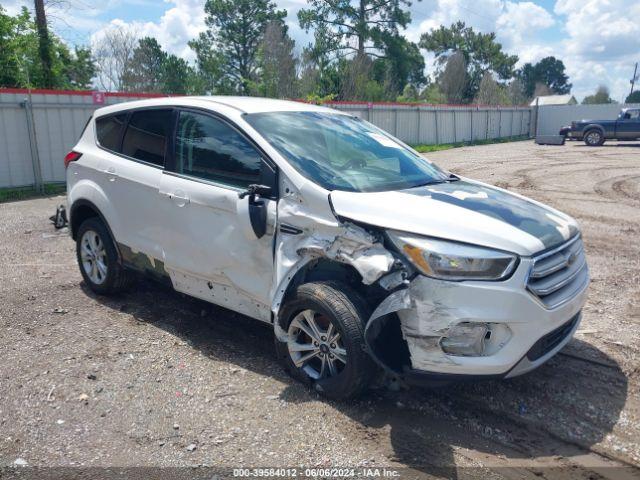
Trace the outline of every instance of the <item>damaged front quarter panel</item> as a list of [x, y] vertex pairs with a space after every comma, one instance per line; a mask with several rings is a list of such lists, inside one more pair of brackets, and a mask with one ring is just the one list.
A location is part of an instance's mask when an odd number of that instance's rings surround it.
[[327, 207], [325, 210], [310, 208], [310, 204], [318, 205], [319, 202], [307, 202], [303, 199], [310, 194], [306, 191], [304, 197], [290, 186], [284, 186], [287, 193], [280, 201], [278, 207], [278, 223], [280, 227], [276, 247], [275, 289], [272, 293], [272, 309], [276, 316], [291, 281], [297, 272], [315, 259], [324, 258], [352, 266], [359, 274], [364, 285], [371, 285], [391, 270], [395, 260], [394, 256], [385, 248], [378, 236], [353, 223], [338, 221], [331, 211], [326, 196], [323, 200]]
[[[398, 369], [390, 366], [376, 350], [375, 344], [385, 322], [392, 318], [398, 318], [403, 340], [408, 348], [412, 369], [429, 370], [430, 366], [455, 362], [441, 350], [439, 343], [440, 339], [446, 332], [452, 320], [446, 309], [429, 301], [428, 294], [421, 282], [407, 280], [408, 270], [404, 263], [386, 249], [380, 236], [353, 223], [338, 220], [330, 209], [318, 208], [323, 202], [313, 201], [313, 191], [305, 191], [304, 195], [289, 185], [285, 185], [283, 191], [288, 192], [281, 199], [278, 206], [278, 224], [280, 228], [276, 245], [276, 287], [272, 293], [272, 309], [276, 319], [285, 295], [296, 274], [311, 262], [323, 258], [351, 266], [358, 272], [364, 285], [376, 284], [383, 290], [392, 291], [378, 306], [366, 323], [365, 337], [371, 357], [386, 370], [398, 374]], [[276, 320], [274, 328], [277, 339], [286, 343], [288, 334]], [[325, 205], [330, 206], [324, 197]], [[311, 200], [305, 201], [311, 194]]]

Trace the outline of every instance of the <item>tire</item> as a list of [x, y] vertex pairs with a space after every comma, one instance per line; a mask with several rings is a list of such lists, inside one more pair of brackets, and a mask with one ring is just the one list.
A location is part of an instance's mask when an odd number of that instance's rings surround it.
[[596, 129], [591, 129], [584, 133], [583, 139], [586, 145], [594, 147], [596, 146], [600, 146], [605, 142], [604, 134], [600, 130]]
[[[283, 330], [287, 333], [288, 341], [282, 341], [275, 337], [276, 353], [285, 370], [294, 378], [313, 388], [326, 397], [337, 400], [344, 400], [360, 396], [367, 389], [375, 374], [376, 368], [366, 349], [364, 337], [364, 326], [369, 314], [363, 298], [346, 285], [338, 282], [314, 282], [300, 285], [283, 307], [278, 321]], [[295, 325], [310, 326], [307, 320], [310, 315], [320, 332], [319, 351], [325, 338], [324, 349], [318, 352], [317, 356], [302, 365], [296, 365], [294, 356], [298, 356], [297, 361], [301, 361], [302, 355], [309, 355], [314, 351], [290, 352], [290, 348], [300, 345], [311, 347], [313, 338]], [[333, 327], [330, 334], [335, 338], [335, 330], [340, 335], [336, 343], [332, 343], [330, 338], [320, 334], [329, 332], [328, 320]], [[324, 375], [318, 376], [324, 367]], [[342, 350], [347, 354], [342, 357]]]
[[105, 224], [97, 217], [91, 217], [83, 222], [78, 229], [76, 245], [77, 260], [83, 279], [92, 291], [100, 295], [110, 295], [126, 290], [132, 283], [135, 278], [133, 272], [127, 270], [121, 265], [115, 245]]

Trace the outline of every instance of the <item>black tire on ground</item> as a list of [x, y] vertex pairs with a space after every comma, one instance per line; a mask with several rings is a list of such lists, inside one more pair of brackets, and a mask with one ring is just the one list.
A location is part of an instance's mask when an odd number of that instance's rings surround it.
[[364, 327], [369, 315], [367, 307], [361, 296], [344, 283], [329, 281], [331, 282], [313, 282], [300, 285], [283, 306], [280, 315], [279, 324], [286, 333], [291, 323], [300, 312], [311, 309], [324, 319], [328, 318], [340, 334], [343, 346], [347, 354], [347, 362], [336, 375], [313, 380], [303, 369], [296, 366], [290, 354], [287, 342], [275, 339], [276, 351], [279, 360], [287, 372], [294, 378], [313, 388], [326, 397], [338, 400], [344, 400], [359, 396], [367, 389], [375, 374], [377, 368], [366, 351], [364, 336]]
[[598, 129], [591, 129], [586, 131], [583, 137], [584, 141], [587, 146], [600, 146], [604, 143], [605, 139], [603, 132]]
[[[76, 251], [78, 264], [84, 281], [91, 290], [100, 295], [108, 295], [118, 293], [125, 290], [132, 284], [135, 279], [135, 273], [128, 270], [121, 265], [114, 242], [105, 224], [97, 217], [91, 217], [83, 222], [78, 229], [76, 245]], [[94, 232], [98, 236], [104, 247], [105, 255], [106, 274], [100, 282], [94, 282], [84, 268], [81, 254], [83, 238], [89, 233]]]

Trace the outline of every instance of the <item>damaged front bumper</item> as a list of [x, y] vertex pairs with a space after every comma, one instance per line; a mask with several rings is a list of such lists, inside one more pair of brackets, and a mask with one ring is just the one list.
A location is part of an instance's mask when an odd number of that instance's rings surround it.
[[[413, 383], [481, 378], [502, 378], [520, 375], [536, 368], [553, 356], [568, 342], [579, 325], [581, 309], [585, 302], [588, 283], [588, 269], [582, 282], [562, 304], [550, 310], [525, 287], [533, 260], [523, 258], [514, 274], [507, 281], [491, 282], [468, 281], [462, 282], [443, 281], [419, 275], [412, 280], [406, 288], [394, 292], [381, 303], [367, 323], [365, 334], [372, 356], [387, 370]], [[408, 349], [410, 366], [405, 364], [402, 368], [388, 365], [389, 355], [381, 355], [379, 337], [388, 321], [399, 321], [403, 339]]]

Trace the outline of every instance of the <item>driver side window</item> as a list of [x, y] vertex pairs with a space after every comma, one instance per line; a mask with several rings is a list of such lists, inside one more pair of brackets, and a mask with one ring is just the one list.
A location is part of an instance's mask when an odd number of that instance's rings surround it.
[[175, 153], [176, 172], [234, 187], [245, 188], [252, 184], [260, 183], [262, 157], [259, 153], [241, 134], [225, 123], [211, 116], [187, 111], [182, 111], [179, 118], [176, 139]]

